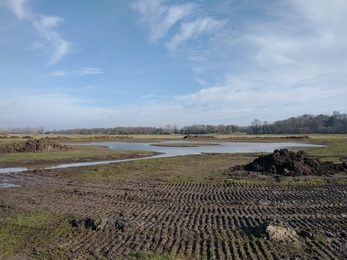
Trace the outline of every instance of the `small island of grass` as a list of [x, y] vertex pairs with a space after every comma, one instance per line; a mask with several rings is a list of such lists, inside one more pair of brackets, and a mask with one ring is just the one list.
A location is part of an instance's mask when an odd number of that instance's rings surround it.
[[149, 145], [152, 146], [169, 147], [193, 147], [210, 146], [220, 146], [220, 144], [214, 143], [156, 143], [154, 144]]

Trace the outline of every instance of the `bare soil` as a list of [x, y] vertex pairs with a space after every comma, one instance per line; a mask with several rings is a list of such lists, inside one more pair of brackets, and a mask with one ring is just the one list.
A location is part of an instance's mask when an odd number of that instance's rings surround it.
[[67, 151], [72, 149], [73, 148], [66, 145], [63, 145], [56, 142], [49, 138], [42, 138], [40, 139], [28, 139], [26, 142], [5, 144], [0, 145], [0, 154], [2, 153], [6, 153], [27, 152], [44, 152], [63, 151]]
[[260, 172], [266, 174], [276, 174], [288, 176], [315, 175], [321, 176], [322, 175], [330, 175], [341, 172], [347, 172], [347, 165], [344, 161], [342, 164], [335, 164], [331, 162], [321, 162], [319, 159], [311, 158], [308, 156], [307, 152], [303, 151], [294, 152], [287, 149], [283, 149], [279, 150], [276, 150], [272, 153], [267, 155], [263, 155], [259, 157], [252, 162], [248, 164], [244, 165], [239, 165], [231, 168], [230, 171], [235, 171], [244, 170], [249, 171]]
[[[18, 188], [0, 189], [0, 218], [4, 219], [14, 210], [45, 210], [57, 213], [72, 215], [71, 224], [75, 229], [86, 231], [69, 237], [57, 237], [55, 244], [43, 245], [18, 254], [26, 259], [36, 259], [41, 251], [58, 249], [71, 259], [126, 259], [134, 252], [152, 252], [158, 255], [169, 254], [176, 259], [347, 259], [347, 183], [344, 178], [327, 177], [326, 181], [317, 185], [297, 185], [293, 177], [286, 176], [290, 182], [278, 182], [260, 173], [253, 173], [253, 182], [238, 181], [230, 175], [202, 182], [168, 182], [168, 178], [173, 177], [162, 173], [160, 169], [146, 177], [134, 175], [114, 183], [92, 183], [76, 177], [86, 171], [99, 170], [96, 166], [63, 169], [27, 171], [12, 179], [22, 186]], [[244, 159], [241, 155], [231, 157], [220, 155], [206, 155], [192, 158], [204, 158], [204, 161], [211, 161], [211, 169], [217, 168], [213, 163], [216, 157], [226, 159], [219, 166], [225, 169], [238, 164]], [[244, 155], [248, 162], [253, 160], [254, 156]], [[305, 179], [315, 178], [307, 175]], [[241, 174], [249, 175], [246, 171]]]
[[187, 135], [182, 138], [187, 139], [212, 139], [217, 138], [211, 135]]

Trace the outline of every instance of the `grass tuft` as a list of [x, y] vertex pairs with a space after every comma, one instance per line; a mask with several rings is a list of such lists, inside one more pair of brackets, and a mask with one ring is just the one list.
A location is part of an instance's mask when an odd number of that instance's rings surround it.
[[[46, 211], [15, 211], [0, 224], [0, 256], [9, 256], [17, 253], [23, 250], [31, 250], [36, 247], [49, 244], [60, 238], [72, 235], [75, 230], [70, 224], [66, 216]], [[52, 253], [58, 256], [64, 253], [54, 249]], [[66, 259], [63, 257], [57, 257], [56, 259]], [[44, 258], [47, 259], [54, 259], [52, 258]]]

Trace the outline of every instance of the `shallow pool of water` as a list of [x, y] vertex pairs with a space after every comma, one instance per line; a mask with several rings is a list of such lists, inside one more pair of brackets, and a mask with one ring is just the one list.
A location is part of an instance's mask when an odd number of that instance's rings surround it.
[[[209, 145], [205, 146], [191, 147], [175, 147], [153, 146], [153, 143], [140, 143], [118, 142], [99, 142], [95, 143], [81, 144], [83, 145], [106, 146], [113, 150], [136, 150], [162, 152], [162, 154], [155, 156], [143, 158], [138, 158], [118, 160], [91, 162], [71, 163], [58, 165], [58, 166], [47, 167], [46, 169], [64, 168], [104, 164], [136, 160], [167, 157], [188, 155], [206, 153], [242, 153], [265, 152], [272, 152], [277, 149], [282, 149], [286, 148], [290, 150], [295, 150], [318, 147], [323, 147], [322, 145], [318, 145], [299, 143], [257, 143], [235, 142], [212, 142], [219, 145], [213, 146]], [[0, 174], [13, 174], [28, 170], [27, 168], [21, 168], [0, 168]], [[189, 143], [195, 143], [197, 142], [177, 141], [167, 141], [162, 143], [172, 144], [173, 143], [177, 144], [182, 143], [182, 144]], [[0, 188], [3, 188], [4, 183], [0, 183]]]

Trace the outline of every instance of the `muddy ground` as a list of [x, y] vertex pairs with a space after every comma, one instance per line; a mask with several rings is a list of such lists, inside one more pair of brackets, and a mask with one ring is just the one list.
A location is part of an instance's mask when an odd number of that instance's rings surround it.
[[[216, 177], [211, 174], [210, 179], [199, 182], [172, 182], [172, 174], [180, 175], [180, 171], [164, 172], [159, 168], [147, 176], [133, 176], [116, 182], [92, 183], [79, 178], [80, 174], [87, 171], [98, 171], [98, 166], [30, 171], [14, 176], [10, 175], [5, 178], [21, 186], [17, 188], [0, 189], [0, 212], [2, 221], [15, 210], [42, 210], [71, 215], [70, 223], [76, 229], [86, 231], [69, 237], [57, 237], [54, 243], [45, 244], [21, 251], [8, 259], [37, 259], [38, 252], [59, 249], [67, 259], [127, 259], [135, 252], [148, 252], [158, 255], [167, 255], [174, 259], [347, 259], [347, 183], [345, 175], [326, 176], [318, 183], [313, 182], [318, 176], [306, 176], [299, 178], [284, 175], [280, 182], [272, 176], [244, 171], [235, 172], [235, 176], [228, 174], [220, 175], [216, 171]], [[252, 162], [256, 157], [252, 155], [227, 156], [217, 155], [204, 155], [203, 161], [211, 161], [211, 169], [228, 169], [244, 161]], [[212, 164], [218, 156], [219, 162], [218, 167]], [[201, 156], [190, 156], [194, 160], [200, 160]], [[158, 163], [170, 159], [156, 159]]]

